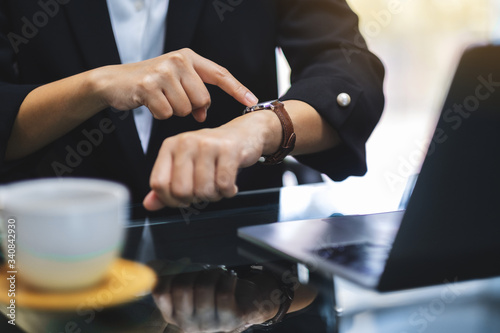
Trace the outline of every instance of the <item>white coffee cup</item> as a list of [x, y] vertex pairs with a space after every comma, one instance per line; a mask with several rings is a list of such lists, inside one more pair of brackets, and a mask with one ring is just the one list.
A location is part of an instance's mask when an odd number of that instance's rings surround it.
[[129, 192], [123, 185], [107, 181], [78, 178], [52, 178], [20, 182], [0, 187], [0, 220], [2, 250], [6, 261], [14, 259], [14, 269], [19, 277], [20, 282], [36, 288], [55, 291], [73, 290], [88, 287], [97, 283], [102, 279], [114, 261], [121, 254], [125, 233], [125, 223], [128, 217]]

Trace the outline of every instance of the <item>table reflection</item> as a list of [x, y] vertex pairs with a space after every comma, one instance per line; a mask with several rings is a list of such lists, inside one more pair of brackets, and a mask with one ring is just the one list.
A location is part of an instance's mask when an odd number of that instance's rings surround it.
[[[295, 296], [287, 312], [291, 313], [306, 308], [315, 300], [317, 293], [314, 288], [300, 284], [295, 272], [294, 265], [284, 262], [270, 268], [259, 265], [241, 266], [230, 268], [205, 264], [194, 264], [186, 260], [172, 262], [166, 261], [154, 261], [148, 264], [158, 273], [158, 282], [151, 295], [142, 298], [138, 297], [136, 301], [122, 306], [106, 309], [99, 306], [64, 312], [58, 312], [18, 308], [17, 313], [17, 327], [28, 333], [48, 332], [52, 333], [69, 332], [144, 332], [148, 333], [177, 332], [189, 333], [194, 332], [243, 332], [250, 328], [256, 330], [263, 328], [258, 325], [275, 317], [284, 299], [282, 291], [283, 281], [289, 282], [294, 291]], [[281, 271], [271, 271], [277, 268]], [[14, 332], [14, 327], [8, 330]]]
[[294, 290], [294, 298], [289, 310], [291, 312], [300, 310], [312, 303], [316, 296], [316, 292], [312, 287], [301, 285], [293, 271], [293, 264], [286, 270], [279, 272], [273, 272], [261, 265], [230, 268], [219, 266], [193, 264], [184, 266], [178, 263], [155, 263], [160, 279], [158, 284], [153, 293], [153, 298], [166, 323], [170, 324], [172, 330], [186, 333], [197, 332], [242, 332], [251, 327], [265, 322], [275, 317], [281, 305], [284, 301], [282, 290], [283, 281], [290, 281], [291, 286]]

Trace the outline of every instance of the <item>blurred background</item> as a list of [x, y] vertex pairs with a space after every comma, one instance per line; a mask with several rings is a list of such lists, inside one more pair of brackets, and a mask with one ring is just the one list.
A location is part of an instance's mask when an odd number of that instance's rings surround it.
[[[360, 29], [370, 48], [384, 63], [386, 70], [385, 92], [386, 96], [386, 107], [382, 119], [367, 144], [368, 172], [365, 177], [352, 177], [342, 182], [332, 184], [328, 197], [332, 207], [338, 207], [340, 212], [349, 214], [388, 211], [397, 209], [409, 177], [418, 173], [457, 64], [464, 49], [471, 45], [491, 42], [500, 37], [500, 0], [347, 0], [352, 9], [360, 16]], [[281, 89], [286, 89], [287, 65], [280, 65]]]

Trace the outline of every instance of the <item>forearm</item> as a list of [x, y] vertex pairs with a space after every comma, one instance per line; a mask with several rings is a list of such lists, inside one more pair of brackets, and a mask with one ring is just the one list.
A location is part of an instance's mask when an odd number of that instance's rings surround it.
[[326, 150], [331, 148], [338, 144], [340, 140], [337, 133], [331, 125], [312, 107], [306, 103], [299, 101], [290, 100], [284, 102], [286, 108], [292, 120], [297, 138], [294, 151], [293, 150], [292, 155], [298, 155], [314, 153]]
[[204, 83], [216, 85], [244, 105], [251, 105], [257, 102], [256, 97], [224, 68], [199, 55], [188, 49], [182, 49], [151, 59], [136, 63], [106, 66], [76, 75], [38, 88], [30, 93], [21, 105], [8, 146], [6, 160], [21, 158], [39, 149], [68, 132], [106, 107], [113, 107], [119, 110], [131, 110], [143, 105], [149, 109], [155, 118], [166, 119], [174, 115], [185, 117], [192, 114], [197, 121], [204, 122], [210, 102], [210, 96]]
[[32, 91], [23, 102], [13, 127], [11, 136], [8, 143], [5, 160], [13, 160], [24, 157], [47, 145], [70, 131], [106, 107], [97, 94], [95, 82], [95, 71], [89, 71], [42, 86]]
[[[340, 142], [337, 132], [327, 123], [315, 109], [306, 103], [296, 100], [284, 101], [284, 105], [292, 121], [297, 138], [292, 155], [298, 155], [314, 153], [326, 150], [332, 148]], [[267, 116], [269, 120], [267, 124], [270, 128], [270, 132], [275, 134], [266, 136], [263, 154], [268, 155], [277, 151], [282, 139], [281, 132], [281, 125], [277, 117], [271, 112], [267, 112]]]

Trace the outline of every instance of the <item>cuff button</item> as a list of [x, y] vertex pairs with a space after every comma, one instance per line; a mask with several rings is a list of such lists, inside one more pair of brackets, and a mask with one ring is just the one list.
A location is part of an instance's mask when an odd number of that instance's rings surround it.
[[337, 97], [337, 101], [338, 105], [342, 107], [346, 107], [350, 105], [351, 101], [351, 98], [349, 94], [345, 93], [340, 93]]

